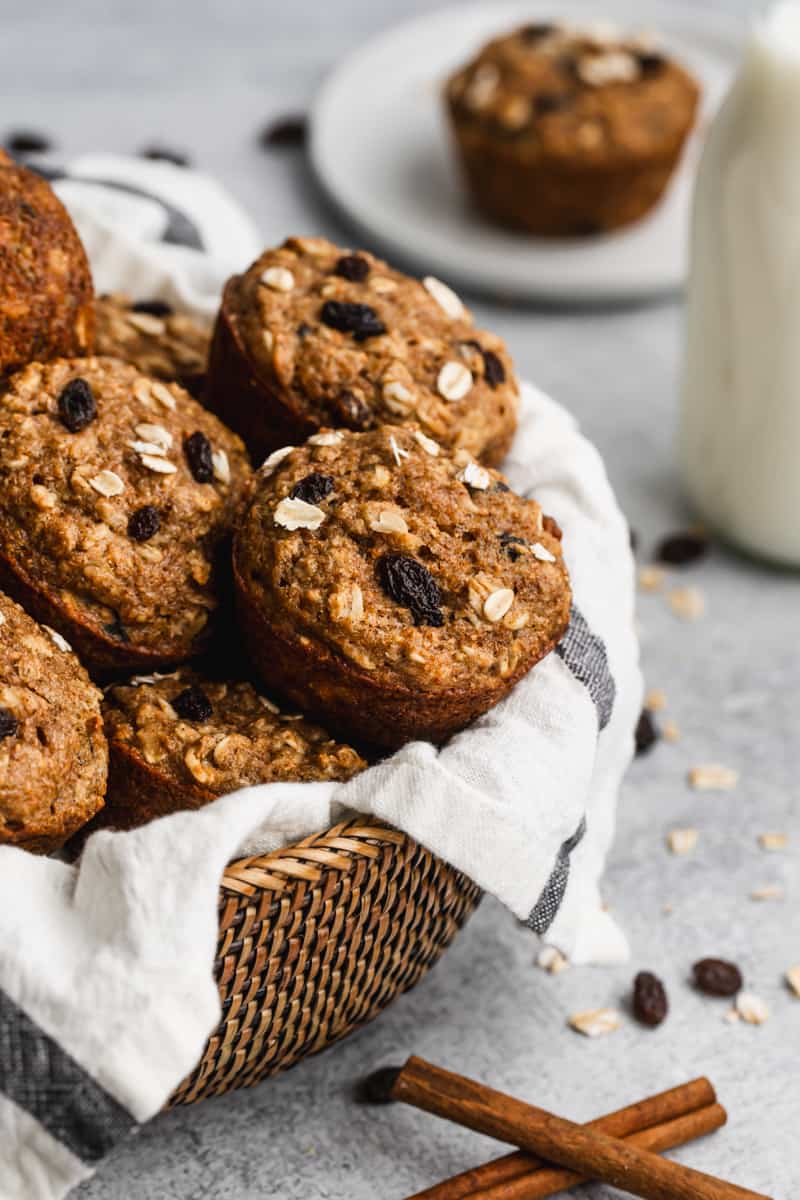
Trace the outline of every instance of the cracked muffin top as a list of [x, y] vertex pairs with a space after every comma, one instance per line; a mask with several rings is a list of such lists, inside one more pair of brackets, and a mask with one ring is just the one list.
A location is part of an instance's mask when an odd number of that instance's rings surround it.
[[100, 710], [100, 695], [63, 639], [48, 628], [39, 625], [6, 595], [0, 593], [0, 844], [14, 844], [39, 853], [57, 849], [102, 806], [106, 782], [107, 750]]
[[0, 376], [10, 373], [34, 359], [43, 360], [71, 354], [85, 354], [92, 349], [93, 323], [93, 286], [86, 255], [70, 217], [48, 183], [32, 171], [0, 162]]
[[91, 668], [103, 669], [182, 660], [194, 653], [217, 601], [213, 562], [218, 543], [229, 530], [249, 470], [241, 441], [178, 386], [150, 380], [130, 366], [106, 357], [33, 363], [11, 379], [0, 395], [0, 576], [31, 611], [59, 629]]
[[527, 158], [617, 161], [655, 156], [681, 138], [693, 120], [700, 92], [695, 80], [647, 36], [625, 38], [609, 28], [583, 31], [552, 23], [534, 23], [490, 41], [471, 62], [456, 72], [447, 83], [447, 98], [456, 119], [473, 125], [487, 135], [510, 143]]
[[95, 355], [115, 357], [129, 363], [148, 376], [170, 382], [176, 382], [198, 397], [205, 380], [211, 329], [187, 314], [174, 311], [170, 305], [160, 300], [133, 301], [123, 293], [99, 296], [95, 304]]
[[365, 251], [348, 252], [321, 238], [290, 238], [279, 248], [266, 251], [245, 273], [230, 282], [223, 307], [223, 320], [229, 321], [256, 378], [296, 415], [301, 439], [322, 426], [341, 426], [360, 431], [384, 423], [417, 425], [447, 447], [460, 448], [488, 462], [498, 462], [507, 450], [516, 426], [518, 391], [509, 354], [500, 338], [474, 327], [471, 315], [451, 288], [431, 276], [419, 282]]
[[301, 447], [274, 453], [254, 479], [251, 501], [237, 531], [234, 556], [237, 582], [251, 605], [279, 636], [299, 641], [311, 655], [316, 644], [373, 679], [422, 693], [479, 687], [486, 690], [517, 677], [552, 648], [567, 627], [570, 590], [557, 527], [536, 502], [514, 494], [498, 473], [478, 465], [467, 453], [447, 454], [422, 431], [397, 426], [364, 433], [322, 431]]
[[334, 740], [322, 728], [294, 714], [280, 712], [277, 706], [246, 682], [228, 682], [208, 678], [191, 669], [182, 668], [172, 675], [140, 677], [108, 689], [104, 705], [105, 725], [113, 754], [120, 750], [126, 759], [138, 759], [160, 777], [211, 798], [246, 786], [279, 781], [347, 780], [367, 765], [355, 750]]

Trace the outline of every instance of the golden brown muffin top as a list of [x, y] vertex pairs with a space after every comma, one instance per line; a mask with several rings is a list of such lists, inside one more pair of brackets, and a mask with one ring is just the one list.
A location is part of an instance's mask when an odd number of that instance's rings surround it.
[[489, 42], [471, 62], [456, 72], [447, 83], [447, 97], [456, 118], [470, 123], [495, 138], [511, 142], [526, 158], [547, 157], [586, 161], [648, 157], [672, 146], [693, 121], [699, 94], [698, 84], [683, 68], [655, 47], [651, 39], [585, 32], [557, 24], [529, 24]]
[[239, 583], [278, 634], [319, 643], [372, 676], [431, 691], [456, 687], [483, 673], [506, 679], [523, 663], [533, 663], [555, 643], [567, 622], [571, 593], [556, 526], [543, 516], [538, 503], [514, 495], [499, 473], [479, 466], [465, 453], [449, 456], [421, 430], [388, 426], [363, 434], [327, 431], [314, 436], [302, 447], [272, 455], [254, 479], [252, 500], [239, 526], [235, 544], [235, 564]]

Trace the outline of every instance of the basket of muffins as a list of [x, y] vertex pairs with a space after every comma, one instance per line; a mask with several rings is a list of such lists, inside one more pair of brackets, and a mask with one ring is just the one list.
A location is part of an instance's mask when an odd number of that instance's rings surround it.
[[[37, 853], [77, 853], [94, 829], [129, 830], [168, 813], [200, 807], [244, 786], [280, 781], [346, 781], [412, 738], [441, 743], [493, 706], [560, 641], [569, 620], [570, 592], [558, 525], [533, 500], [516, 495], [497, 468], [515, 435], [518, 392], [511, 361], [501, 339], [475, 327], [459, 297], [437, 278], [413, 279], [368, 253], [348, 251], [316, 238], [291, 238], [228, 282], [213, 332], [158, 299], [95, 295], [78, 234], [48, 184], [25, 168], [3, 163], [0, 174], [0, 841]], [[448, 945], [479, 900], [477, 885], [400, 832], [362, 815], [275, 852], [230, 863], [221, 882], [216, 970], [224, 1014], [198, 1065], [171, 1100], [181, 1104], [257, 1081], [344, 1036], [417, 981]]]

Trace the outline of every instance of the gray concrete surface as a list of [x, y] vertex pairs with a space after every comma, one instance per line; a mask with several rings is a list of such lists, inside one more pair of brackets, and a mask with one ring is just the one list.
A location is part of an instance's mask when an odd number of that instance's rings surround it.
[[[496, 1149], [487, 1140], [399, 1107], [366, 1111], [350, 1101], [350, 1085], [365, 1071], [414, 1051], [581, 1120], [698, 1073], [709, 1073], [730, 1111], [729, 1128], [679, 1154], [680, 1159], [777, 1197], [796, 1195], [800, 1180], [798, 1052], [800, 1048], [800, 1004], [781, 983], [783, 971], [800, 960], [800, 810], [796, 760], [800, 727], [800, 579], [731, 556], [718, 547], [707, 562], [681, 575], [706, 593], [707, 616], [691, 626], [676, 622], [662, 596], [644, 596], [640, 605], [648, 684], [664, 688], [683, 737], [633, 765], [622, 799], [617, 843], [608, 870], [606, 897], [633, 939], [634, 963], [614, 970], [574, 969], [552, 979], [534, 967], [536, 943], [495, 903], [488, 899], [439, 968], [374, 1024], [331, 1052], [255, 1089], [159, 1118], [107, 1160], [79, 1200], [394, 1200], [485, 1158]], [[372, 31], [435, 4], [414, 0], [265, 3], [162, 4], [1, 0], [0, 126], [38, 126], [53, 133], [67, 154], [98, 147], [129, 151], [154, 138], [185, 148], [250, 206], [268, 241], [296, 231], [347, 236], [316, 194], [300, 154], [260, 152], [253, 138], [266, 117], [304, 108], [327, 67]], [[688, 520], [674, 468], [672, 445], [682, 312], [677, 302], [633, 310], [576, 313], [502, 308], [475, 303], [479, 319], [506, 336], [521, 370], [570, 407], [602, 451], [625, 509], [645, 548]], [[630, 1023], [609, 1039], [589, 1042], [565, 1028], [566, 1016], [575, 1009], [625, 1002], [633, 971], [648, 966], [666, 978], [673, 1005], [667, 1024], [652, 1033]], [[752, 987], [769, 1003], [773, 1016], [760, 1028], [724, 1023], [725, 1004], [702, 1000], [686, 983], [690, 963], [705, 954], [725, 954], [740, 962]], [[733, 793], [703, 796], [685, 787], [686, 768], [713, 759], [741, 769], [741, 785]], [[680, 859], [665, 852], [665, 833], [682, 824], [701, 830], [697, 853]], [[757, 834], [768, 829], [790, 833], [789, 850], [770, 856], [757, 846]], [[786, 899], [758, 904], [748, 898], [752, 888], [782, 883]], [[592, 1200], [609, 1200], [614, 1190], [592, 1185], [583, 1193]], [[742, 2], [718, 6], [744, 12]]]

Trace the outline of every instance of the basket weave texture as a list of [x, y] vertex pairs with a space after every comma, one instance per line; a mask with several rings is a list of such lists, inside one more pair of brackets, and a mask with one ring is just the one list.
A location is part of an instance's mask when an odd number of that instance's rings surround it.
[[215, 967], [223, 1009], [221, 1022], [209, 1040], [198, 1066], [174, 1093], [168, 1105], [187, 1104], [262, 1080], [321, 1050], [378, 1014], [394, 997], [414, 985], [443, 952], [481, 899], [477, 885], [403, 834], [370, 818], [359, 817], [268, 855], [244, 859], [229, 865], [221, 883], [219, 937]]

